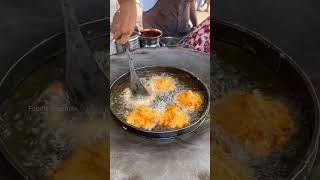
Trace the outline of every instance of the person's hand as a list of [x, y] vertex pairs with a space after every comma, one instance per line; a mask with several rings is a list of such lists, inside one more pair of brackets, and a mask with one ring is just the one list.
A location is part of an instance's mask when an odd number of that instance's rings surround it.
[[118, 11], [115, 14], [113, 18], [112, 27], [113, 38], [119, 43], [121, 44], [125, 44], [128, 40], [130, 36], [133, 32], [136, 26], [137, 12], [135, 0], [119, 0], [120, 7]]

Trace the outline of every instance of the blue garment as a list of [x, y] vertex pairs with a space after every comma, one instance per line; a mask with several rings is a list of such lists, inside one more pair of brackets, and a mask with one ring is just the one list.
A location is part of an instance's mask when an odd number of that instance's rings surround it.
[[142, 9], [143, 12], [145, 12], [153, 8], [157, 2], [159, 0], [140, 0], [140, 5]]

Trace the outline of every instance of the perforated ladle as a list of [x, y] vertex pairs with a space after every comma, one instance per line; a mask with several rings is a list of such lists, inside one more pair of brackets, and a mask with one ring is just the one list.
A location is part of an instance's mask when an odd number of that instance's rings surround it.
[[66, 43], [66, 61], [65, 74], [66, 82], [65, 82], [70, 101], [75, 105], [86, 108], [89, 106], [97, 108], [105, 108], [107, 100], [107, 78], [101, 69], [98, 65], [94, 56], [87, 43], [81, 33], [75, 13], [71, 3], [69, 0], [60, 0], [62, 7], [64, 20], [64, 24]]
[[129, 47], [128, 42], [125, 46], [126, 50], [126, 55], [127, 53], [129, 61], [130, 77], [130, 89], [132, 92], [134, 96], [147, 96], [149, 95], [147, 91], [140, 80], [134, 68], [133, 61], [131, 54], [129, 50]]

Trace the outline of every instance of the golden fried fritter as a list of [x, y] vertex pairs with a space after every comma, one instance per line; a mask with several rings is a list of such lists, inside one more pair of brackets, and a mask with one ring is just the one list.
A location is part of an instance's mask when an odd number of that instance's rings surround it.
[[167, 106], [166, 107], [160, 114], [160, 116], [158, 124], [162, 126], [173, 128], [181, 128], [188, 124], [189, 123], [189, 119], [188, 115], [183, 112], [176, 104], [172, 104]]
[[248, 180], [249, 178], [246, 168], [244, 168], [243, 164], [242, 164], [234, 159], [228, 154], [225, 152], [213, 142], [210, 143], [213, 143], [213, 147], [211, 149], [211, 157], [212, 162], [214, 162], [211, 169], [212, 179], [225, 180]]
[[163, 76], [156, 76], [151, 79], [152, 84], [156, 91], [164, 92], [169, 91], [170, 91], [174, 90], [176, 86], [175, 87], [175, 83], [173, 79], [169, 77]]
[[158, 120], [158, 116], [155, 110], [154, 111], [151, 107], [145, 106], [139, 106], [141, 107], [134, 108], [126, 117], [126, 122], [136, 127], [150, 130], [151, 129], [154, 127]]
[[231, 94], [223, 99], [214, 108], [214, 123], [220, 126], [229, 134], [235, 139], [246, 145], [258, 154], [265, 155], [270, 153], [276, 150], [287, 142], [294, 129], [294, 125], [287, 106], [286, 106], [280, 102], [265, 96], [257, 90], [246, 92], [238, 92]]
[[49, 169], [48, 174], [49, 180], [69, 180], [73, 179], [82, 180], [105, 180], [109, 178], [108, 169], [109, 169], [108, 164], [109, 159], [106, 153], [108, 147], [106, 142], [100, 143], [92, 144], [75, 148], [70, 157], [64, 161], [61, 165], [51, 169]]
[[180, 92], [179, 92], [177, 96], [176, 95], [176, 100], [179, 104], [180, 105], [191, 111], [194, 111], [198, 109], [202, 104], [202, 99], [199, 93], [195, 92], [191, 90], [184, 90]]

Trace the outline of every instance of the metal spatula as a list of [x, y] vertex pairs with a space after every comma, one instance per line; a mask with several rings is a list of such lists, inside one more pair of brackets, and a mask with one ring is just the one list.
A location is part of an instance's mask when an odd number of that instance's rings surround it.
[[130, 78], [130, 90], [132, 91], [133, 95], [138, 96], [145, 96], [149, 95], [147, 91], [140, 80], [136, 72], [135, 71], [133, 63], [133, 59], [132, 58], [129, 50], [129, 46], [127, 44], [126, 51], [126, 52], [128, 56], [129, 60]]
[[88, 106], [92, 107], [101, 108], [106, 108], [107, 97], [107, 79], [105, 75], [99, 67], [96, 62], [93, 55], [81, 33], [71, 2], [68, 0], [60, 0], [62, 7], [64, 19], [64, 26], [66, 38], [66, 65], [65, 69], [66, 83], [67, 90], [71, 101], [74, 105], [78, 105], [79, 107], [88, 108]]

